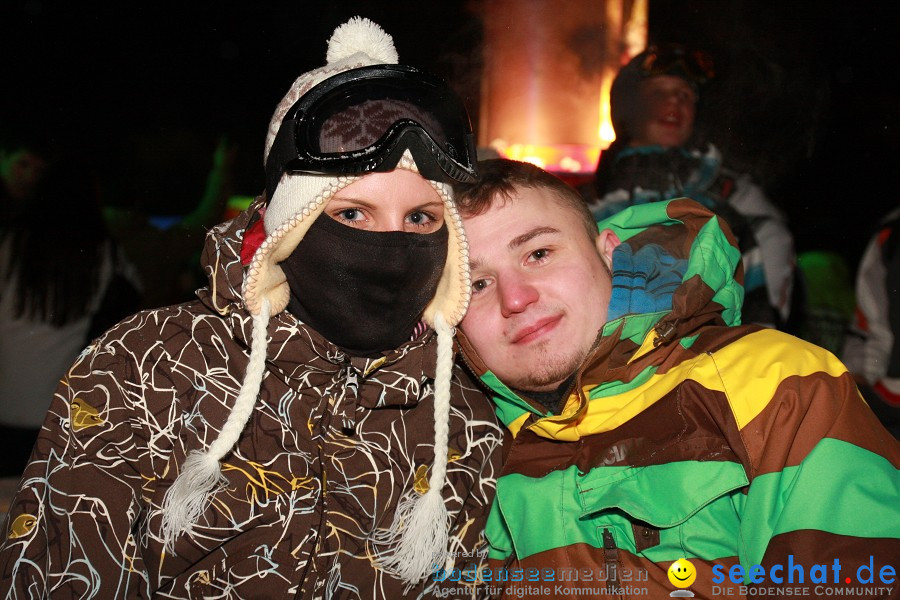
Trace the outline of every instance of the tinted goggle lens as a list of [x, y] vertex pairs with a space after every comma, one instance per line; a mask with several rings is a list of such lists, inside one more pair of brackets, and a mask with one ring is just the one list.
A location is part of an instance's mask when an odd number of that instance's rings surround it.
[[[399, 90], [385, 89], [357, 89], [352, 96], [338, 95], [332, 96], [313, 108], [311, 116], [303, 121], [298, 128], [298, 145], [308, 148], [310, 154], [324, 156], [357, 152], [377, 145], [397, 125], [418, 126], [445, 152], [456, 144], [464, 145], [464, 139], [451, 139], [455, 135], [464, 135], [469, 125], [440, 104], [447, 101], [439, 97], [410, 99]], [[420, 106], [429, 106], [428, 112]], [[396, 92], [389, 95], [385, 92]]]

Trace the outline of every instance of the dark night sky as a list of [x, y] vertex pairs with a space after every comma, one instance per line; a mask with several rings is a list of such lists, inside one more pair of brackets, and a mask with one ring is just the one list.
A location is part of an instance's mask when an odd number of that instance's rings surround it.
[[224, 134], [238, 145], [237, 192], [255, 195], [262, 182], [262, 146], [271, 112], [297, 75], [325, 63], [326, 41], [336, 26], [357, 14], [371, 18], [392, 33], [402, 60], [427, 69], [440, 62], [441, 39], [459, 30], [465, 18], [461, 2], [444, 3], [428, 9], [430, 23], [420, 27], [420, 3], [402, 0], [390, 2], [350, 2], [344, 1], [243, 3], [179, 2], [128, 2], [102, 11], [82, 8], [82, 3], [55, 3], [30, 0], [4, 3], [0, 11], [3, 51], [3, 115], [44, 120], [78, 140], [78, 152], [86, 152], [107, 167], [108, 176], [117, 182], [110, 195], [198, 198], [218, 136]]
[[[254, 194], [262, 186], [262, 143], [270, 113], [297, 74], [324, 64], [325, 43], [334, 27], [357, 13], [378, 22], [394, 37], [401, 61], [435, 71], [451, 80], [477, 111], [477, 80], [480, 31], [476, 0], [435, 2], [339, 0], [241, 3], [183, 2], [132, 2], [101, 11], [74, 2], [5, 1], [0, 9], [3, 119], [38, 119], [60, 129], [64, 137], [77, 139], [77, 150], [103, 166], [109, 201], [125, 203], [141, 196], [166, 197], [170, 203], [189, 203], [199, 196], [218, 135], [227, 134], [238, 146], [237, 193]], [[733, 161], [751, 169], [791, 218], [799, 249], [830, 248], [855, 259], [875, 218], [898, 203], [894, 181], [900, 162], [900, 81], [897, 77], [900, 29], [892, 3], [723, 0], [650, 0], [651, 38], [694, 42], [714, 52], [721, 76], [707, 96], [709, 128]]]
[[863, 2], [671, 0], [651, 0], [650, 35], [677, 40], [690, 40], [709, 49], [720, 64], [721, 77], [710, 93], [713, 137], [738, 164], [746, 165], [766, 187], [771, 198], [789, 215], [798, 250], [827, 249], [842, 253], [854, 265], [878, 218], [900, 204], [895, 182], [900, 162], [900, 83], [895, 66], [900, 58], [900, 26], [895, 3], [874, 1]]

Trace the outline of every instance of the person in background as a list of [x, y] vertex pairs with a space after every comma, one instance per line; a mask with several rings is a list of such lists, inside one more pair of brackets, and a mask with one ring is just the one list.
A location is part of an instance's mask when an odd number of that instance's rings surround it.
[[115, 238], [119, 242], [128, 258], [135, 266], [143, 284], [139, 308], [153, 308], [190, 300], [196, 290], [205, 283], [206, 277], [199, 267], [199, 251], [207, 231], [224, 219], [227, 198], [231, 190], [232, 167], [237, 149], [223, 134], [219, 139], [212, 156], [212, 163], [201, 199], [187, 215], [167, 218], [163, 223], [157, 222], [146, 203], [136, 202], [126, 207], [109, 204], [103, 210], [104, 217]]
[[70, 154], [55, 161], [27, 146], [3, 153], [2, 175], [6, 209], [0, 231], [0, 448], [3, 458], [0, 474], [7, 477], [21, 476], [55, 389], [67, 369], [90, 340], [123, 317], [137, 310], [138, 284], [134, 273], [105, 227], [99, 207], [96, 179], [89, 165]]
[[792, 306], [792, 320], [796, 326], [792, 333], [805, 340], [822, 347], [839, 356], [842, 350], [855, 307], [855, 296], [851, 270], [846, 261], [839, 253], [825, 250], [809, 250], [798, 255], [797, 260], [797, 279], [794, 284], [802, 287], [803, 292], [795, 297], [798, 302]]
[[[457, 186], [456, 195], [470, 244], [472, 300], [457, 337], [468, 367], [491, 389], [497, 412], [513, 437], [497, 485], [497, 494], [486, 529], [492, 571], [482, 572], [511, 598], [527, 597], [527, 581], [516, 582], [511, 573], [532, 569], [549, 598], [585, 597], [564, 590], [592, 588], [591, 597], [662, 598], [675, 595], [670, 567], [687, 558], [684, 578], [698, 598], [744, 598], [745, 573], [779, 597], [785, 593], [792, 564], [809, 576], [814, 565], [840, 565], [834, 596], [896, 597], [895, 563], [900, 551], [900, 447], [863, 401], [849, 372], [830, 352], [779, 331], [757, 325], [740, 325], [742, 290], [741, 254], [725, 221], [698, 203], [685, 199], [635, 205], [595, 224], [577, 191], [533, 165], [496, 159], [479, 163], [479, 180]], [[861, 574], [887, 573], [864, 582]]]
[[606, 218], [630, 206], [688, 196], [725, 218], [737, 237], [743, 257], [745, 297], [743, 312], [743, 321], [783, 327], [790, 317], [795, 261], [792, 236], [785, 223], [785, 218], [747, 174], [736, 173], [728, 169], [722, 155], [714, 145], [700, 140], [695, 130], [695, 120], [702, 111], [702, 88], [715, 74], [711, 58], [704, 52], [677, 44], [652, 45], [633, 59], [618, 73], [611, 89], [610, 100], [611, 116], [617, 139], [601, 156], [592, 186], [586, 186], [582, 191], [596, 220]]
[[44, 131], [24, 125], [7, 123], [0, 130], [0, 225], [7, 226], [27, 209], [32, 202], [54, 153], [52, 140]]
[[858, 267], [856, 283], [856, 311], [841, 354], [843, 360], [856, 376], [863, 395], [895, 437], [900, 438], [900, 290], [900, 207], [883, 218], [876, 234], [872, 236]]
[[488, 400], [466, 373], [454, 365], [453, 328], [462, 318], [470, 297], [467, 244], [449, 182], [474, 178], [475, 154], [471, 125], [461, 101], [442, 81], [398, 61], [392, 38], [370, 20], [355, 18], [337, 28], [328, 43], [327, 65], [299, 76], [274, 111], [265, 142], [266, 190], [244, 213], [210, 231], [202, 260], [210, 282], [193, 302], [142, 312], [118, 324], [83, 352], [61, 383], [9, 514], [10, 527], [0, 549], [0, 595], [9, 598], [58, 595], [83, 598], [189, 597], [272, 598], [420, 598], [437, 586], [431, 572], [477, 555], [500, 461], [501, 432]]

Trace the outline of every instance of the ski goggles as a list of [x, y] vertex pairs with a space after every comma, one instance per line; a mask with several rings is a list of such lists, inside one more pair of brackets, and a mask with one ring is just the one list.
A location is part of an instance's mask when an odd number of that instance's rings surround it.
[[266, 164], [267, 198], [273, 197], [282, 174], [286, 172], [325, 175], [355, 175], [393, 170], [405, 151], [410, 150], [421, 176], [436, 181], [473, 181], [475, 176], [476, 153], [472, 129], [467, 112], [458, 96], [440, 79], [405, 65], [377, 65], [344, 71], [321, 82], [308, 91], [289, 109], [273, 142]]
[[662, 75], [678, 75], [700, 86], [715, 76], [714, 64], [711, 57], [708, 53], [698, 50], [692, 50], [677, 44], [658, 45], [651, 46], [645, 51], [646, 55], [639, 65], [640, 73], [646, 77]]

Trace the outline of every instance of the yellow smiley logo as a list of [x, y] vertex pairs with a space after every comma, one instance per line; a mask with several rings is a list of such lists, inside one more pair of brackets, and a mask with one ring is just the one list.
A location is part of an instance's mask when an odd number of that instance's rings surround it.
[[692, 563], [686, 559], [682, 558], [672, 563], [668, 570], [668, 578], [671, 584], [677, 588], [686, 588], [693, 584], [696, 578], [696, 570]]

